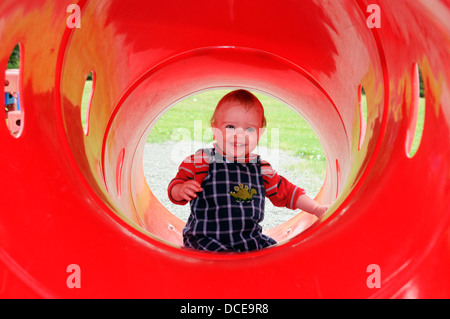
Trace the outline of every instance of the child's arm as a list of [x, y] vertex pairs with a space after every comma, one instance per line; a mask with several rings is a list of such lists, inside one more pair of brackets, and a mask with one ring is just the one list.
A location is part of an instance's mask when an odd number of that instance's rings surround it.
[[268, 162], [262, 160], [262, 169], [263, 179], [266, 191], [266, 195], [276, 207], [285, 207], [293, 210], [298, 209], [302, 210], [308, 213], [313, 214], [319, 218], [322, 217], [327, 210], [332, 205], [321, 205], [306, 195], [305, 190], [291, 183], [285, 178], [277, 174], [277, 173]]
[[181, 164], [177, 174], [173, 180], [169, 183], [168, 190], [168, 197], [174, 204], [181, 205], [185, 205], [191, 200], [197, 197], [196, 193], [202, 191], [201, 184], [203, 180], [207, 175], [209, 166], [207, 162], [207, 156], [200, 150], [193, 155], [187, 157]]
[[189, 201], [197, 197], [196, 193], [202, 191], [201, 185], [195, 180], [190, 180], [182, 183], [178, 183], [173, 186], [170, 190], [170, 194], [169, 197], [172, 197], [176, 202], [180, 202], [181, 203], [187, 201]]
[[319, 204], [314, 200], [309, 197], [305, 194], [303, 194], [297, 198], [295, 205], [295, 208], [297, 208], [308, 213], [313, 214], [319, 218], [321, 218], [329, 208], [332, 205], [321, 205]]

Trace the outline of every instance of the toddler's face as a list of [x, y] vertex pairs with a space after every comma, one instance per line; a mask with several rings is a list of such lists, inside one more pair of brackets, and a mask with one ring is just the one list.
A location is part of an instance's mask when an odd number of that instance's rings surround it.
[[253, 108], [246, 110], [242, 105], [231, 105], [223, 108], [217, 113], [214, 120], [213, 133], [217, 144], [224, 154], [237, 158], [245, 157], [255, 149], [263, 132], [261, 128], [263, 120], [263, 115], [260, 110]]

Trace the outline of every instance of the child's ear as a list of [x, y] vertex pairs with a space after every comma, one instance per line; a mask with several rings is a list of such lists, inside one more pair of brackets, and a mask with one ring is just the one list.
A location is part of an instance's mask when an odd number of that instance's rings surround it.
[[219, 136], [221, 136], [221, 132], [220, 129], [216, 128], [212, 122], [211, 124], [211, 128], [213, 136], [213, 140], [216, 141]]
[[263, 135], [266, 129], [264, 128], [259, 128], [259, 138]]

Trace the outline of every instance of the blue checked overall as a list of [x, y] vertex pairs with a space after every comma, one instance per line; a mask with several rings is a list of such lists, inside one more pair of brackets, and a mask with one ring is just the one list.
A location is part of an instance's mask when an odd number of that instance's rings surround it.
[[191, 213], [183, 232], [183, 241], [185, 246], [196, 249], [210, 251], [235, 251], [239, 252], [255, 250], [273, 245], [276, 241], [262, 233], [262, 227], [258, 224], [264, 219], [265, 191], [261, 170], [261, 165], [259, 155], [254, 162], [245, 163], [233, 162], [226, 159], [213, 148], [203, 150], [209, 157], [209, 170], [202, 184], [203, 191], [197, 194], [196, 198], [190, 202]]

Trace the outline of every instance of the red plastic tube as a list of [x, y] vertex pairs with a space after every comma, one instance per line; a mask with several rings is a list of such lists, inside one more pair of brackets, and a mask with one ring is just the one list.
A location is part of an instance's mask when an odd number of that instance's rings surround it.
[[[6, 125], [0, 125], [1, 208], [0, 213], [0, 297], [25, 297], [88, 298], [92, 297], [201, 298], [450, 298], [450, 6], [448, 1], [374, 1], [360, 0], [316, 1], [194, 1], [165, 0], [99, 1], [3, 0], [0, 6], [0, 67], [6, 69], [9, 56], [18, 42], [21, 48], [20, 79], [21, 133], [11, 134]], [[273, 247], [249, 253], [223, 254], [199, 252], [180, 247], [183, 222], [174, 216], [156, 199], [144, 178], [142, 163], [145, 141], [154, 123], [171, 105], [195, 93], [216, 88], [246, 88], [274, 96], [300, 113], [318, 134], [327, 158], [327, 175], [317, 201], [334, 202], [329, 214], [317, 222], [302, 214], [267, 232], [281, 243]], [[426, 103], [423, 133], [417, 152], [411, 157], [410, 151], [417, 121], [419, 68], [423, 78]], [[82, 128], [80, 104], [87, 75], [91, 72], [96, 75], [88, 113], [88, 131]], [[362, 86], [367, 99], [367, 118], [363, 118], [360, 102]]]

